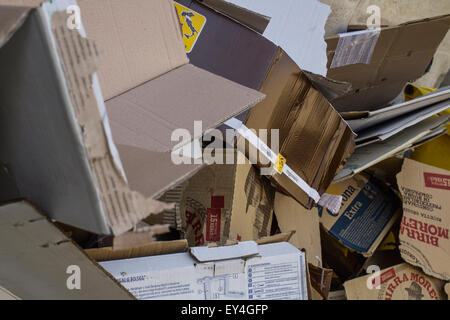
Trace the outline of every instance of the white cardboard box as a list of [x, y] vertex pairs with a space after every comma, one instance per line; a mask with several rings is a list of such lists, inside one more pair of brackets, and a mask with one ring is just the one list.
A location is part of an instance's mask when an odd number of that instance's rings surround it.
[[307, 300], [307, 291], [305, 254], [286, 242], [262, 245], [257, 245], [253, 240], [228, 246], [218, 247], [195, 247], [189, 252], [158, 256], [101, 262], [100, 264], [137, 298], [144, 300], [161, 300], [165, 299], [176, 300], [273, 300], [287, 299], [302, 300]]

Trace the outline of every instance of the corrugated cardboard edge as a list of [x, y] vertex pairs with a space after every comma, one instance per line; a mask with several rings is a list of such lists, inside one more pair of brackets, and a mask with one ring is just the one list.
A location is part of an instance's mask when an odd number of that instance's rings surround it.
[[83, 135], [85, 150], [99, 193], [109, 226], [115, 235], [123, 233], [129, 230], [137, 223], [151, 213], [158, 213], [165, 209], [171, 209], [173, 205], [146, 198], [139, 193], [130, 189], [123, 177], [119, 168], [115, 164], [107, 139], [92, 86], [92, 75], [96, 72], [97, 66], [98, 52], [94, 42], [82, 37], [77, 30], [69, 30], [66, 25], [67, 16], [65, 12], [55, 12], [51, 18], [51, 25], [59, 56], [66, 79], [67, 88], [70, 93], [73, 108]]
[[134, 258], [167, 254], [187, 252], [188, 248], [187, 240], [178, 240], [172, 241], [151, 242], [147, 244], [136, 247], [125, 249], [119, 249], [117, 250], [111, 247], [98, 248], [92, 249], [86, 249], [85, 252], [90, 258], [98, 262], [106, 261], [127, 259]]

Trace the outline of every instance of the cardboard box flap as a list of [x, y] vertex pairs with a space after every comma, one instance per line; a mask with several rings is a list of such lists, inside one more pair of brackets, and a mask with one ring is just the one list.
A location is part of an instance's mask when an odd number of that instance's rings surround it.
[[327, 45], [328, 67], [327, 77], [335, 80], [351, 82], [353, 90], [347, 95], [332, 101], [333, 105], [340, 111], [349, 111], [372, 110], [384, 106], [395, 98], [403, 88], [406, 82], [415, 80], [424, 74], [433, 57], [436, 50], [450, 27], [450, 15], [426, 19], [397, 26], [382, 28], [378, 30], [366, 30], [346, 33], [326, 38]]
[[227, 260], [248, 257], [256, 255], [259, 253], [258, 244], [253, 241], [246, 241], [231, 245], [218, 247], [197, 247], [191, 248], [190, 253], [197, 261], [202, 262], [206, 262]]
[[[0, 283], [22, 299], [57, 299], [96, 299], [100, 300], [107, 299], [133, 299], [129, 292], [113, 279], [98, 265], [87, 257], [70, 238], [65, 235], [31, 205], [27, 202], [23, 201], [14, 203], [6, 204], [0, 207], [0, 255], [2, 259], [0, 271]], [[80, 274], [80, 280], [81, 290], [69, 290], [67, 284], [72, 282], [67, 280], [75, 271]]]
[[18, 28], [22, 25], [26, 18], [31, 8], [25, 7], [20, 7], [8, 6], [0, 5], [0, 48], [6, 43]]
[[[145, 196], [151, 198], [157, 198], [172, 187], [187, 179], [203, 167], [201, 164], [187, 164], [175, 165], [172, 161], [171, 156], [171, 152], [157, 152], [128, 145], [119, 145], [117, 147], [119, 151], [124, 168], [127, 173], [128, 184], [133, 190], [137, 190]], [[191, 163], [193, 159], [186, 159]]]
[[[114, 139], [117, 144], [122, 144], [158, 152], [166, 152], [171, 150], [175, 145], [184, 146], [177, 141], [171, 141], [172, 132], [179, 128], [190, 130], [192, 139], [199, 138], [205, 130], [217, 127], [223, 122], [260, 102], [264, 98], [264, 94], [237, 84], [196, 67], [191, 64], [187, 64], [108, 101], [106, 103]], [[194, 133], [194, 121], [202, 121], [202, 131]]]
[[98, 72], [104, 98], [106, 100], [125, 92], [182, 65], [188, 63], [179, 26], [179, 21], [173, 6], [173, 2], [169, 0], [154, 0], [150, 1], [142, 0], [127, 1], [109, 0], [77, 0], [81, 10], [84, 27], [89, 38], [95, 41], [103, 54], [101, 63]]

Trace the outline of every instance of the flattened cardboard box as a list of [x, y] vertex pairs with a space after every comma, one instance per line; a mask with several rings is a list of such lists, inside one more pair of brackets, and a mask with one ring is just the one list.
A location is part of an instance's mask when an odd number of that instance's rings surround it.
[[273, 217], [275, 191], [268, 179], [261, 175], [259, 170], [250, 164], [239, 164], [236, 168], [233, 202], [230, 226], [230, 238], [242, 241], [255, 240], [270, 235]]
[[351, 91], [331, 100], [334, 107], [339, 111], [368, 111], [382, 107], [390, 102], [400, 94], [407, 82], [411, 82], [422, 76], [431, 62], [436, 50], [450, 27], [450, 15], [443, 16], [414, 21], [397, 26], [380, 28], [382, 30], [368, 30], [344, 33], [326, 39], [327, 45], [328, 67], [327, 78], [352, 84]]
[[372, 255], [387, 233], [400, 215], [401, 209], [400, 199], [391, 189], [375, 179], [365, 174], [359, 174], [352, 178], [336, 184], [332, 185], [327, 192], [334, 194], [341, 194], [343, 198], [341, 209], [338, 214], [334, 214], [328, 210], [319, 207], [318, 210], [321, 223], [327, 231], [347, 247], [360, 253], [367, 257]]
[[258, 245], [252, 241], [221, 247], [200, 247], [192, 248], [189, 253], [185, 253], [102, 262], [100, 264], [131, 292], [137, 299], [146, 300], [240, 300], [255, 300], [269, 299], [273, 300], [288, 299], [303, 300], [307, 299], [306, 267], [304, 254], [286, 242], [262, 245]]
[[[319, 91], [314, 88], [308, 78], [284, 51], [261, 35], [229, 18], [195, 1], [181, 0], [177, 2], [186, 7], [194, 15], [206, 17], [206, 21], [193, 49], [188, 55], [193, 64], [266, 94], [266, 99], [255, 107], [247, 114], [245, 124], [249, 129], [268, 129], [268, 141], [271, 141], [271, 129], [279, 129], [279, 150], [274, 151], [283, 155], [291, 169], [320, 194], [324, 193], [344, 161], [352, 152], [354, 145], [353, 141], [354, 135], [347, 125]], [[314, 201], [285, 174], [276, 174], [270, 178], [303, 205], [310, 208]], [[259, 166], [267, 165], [260, 159]], [[238, 119], [243, 120], [246, 115], [241, 115]]]
[[403, 198], [403, 217], [401, 221], [400, 238], [400, 249], [402, 257], [406, 262], [419, 267], [428, 275], [445, 280], [450, 280], [450, 242], [449, 238], [450, 218], [450, 171], [441, 169], [408, 159], [405, 159], [402, 170], [397, 176], [398, 185]]
[[[378, 283], [375, 279], [373, 275], [369, 275], [351, 280], [344, 283], [345, 290], [348, 300], [446, 300], [447, 298], [444, 289], [445, 282], [426, 275], [417, 268], [405, 263], [387, 269], [381, 270]], [[379, 289], [376, 288], [379, 283]]]
[[[1, 77], [0, 94], [4, 99], [0, 113], [0, 117], [5, 123], [0, 126], [0, 133], [5, 142], [0, 145], [0, 161], [6, 168], [19, 196], [29, 199], [56, 220], [96, 233], [105, 234], [119, 234], [125, 232], [151, 213], [159, 212], [168, 206], [153, 199], [194, 173], [201, 165], [175, 166], [171, 161], [171, 149], [178, 144], [170, 139], [174, 128], [187, 128], [194, 139], [203, 132], [192, 133], [194, 120], [203, 120], [203, 129], [212, 128], [262, 100], [263, 95], [188, 64], [173, 4], [170, 0], [145, 1], [135, 0], [138, 5], [108, 0], [80, 1], [87, 33], [98, 45], [87, 38], [83, 26], [79, 30], [67, 28], [67, 7], [77, 2], [68, 0], [42, 4], [39, 8], [0, 6], [0, 46], [0, 61]], [[204, 113], [205, 107], [214, 108], [214, 112]], [[150, 12], [159, 19], [147, 19]]]

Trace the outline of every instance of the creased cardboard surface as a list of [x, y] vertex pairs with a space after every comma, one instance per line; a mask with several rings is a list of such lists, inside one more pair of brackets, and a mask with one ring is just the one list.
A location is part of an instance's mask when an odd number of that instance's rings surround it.
[[94, 40], [105, 54], [99, 66], [99, 78], [105, 100], [109, 99], [182, 65], [188, 63], [181, 36], [178, 19], [174, 10], [172, 1], [168, 0], [131, 0], [125, 2], [118, 0], [78, 0], [82, 15], [83, 23], [89, 38]]
[[397, 176], [397, 181], [403, 197], [403, 216], [400, 231], [400, 251], [404, 260], [409, 263], [422, 268], [425, 273], [444, 280], [450, 280], [450, 242], [449, 238], [450, 220], [449, 214], [450, 210], [450, 171], [441, 169], [408, 159], [405, 159], [402, 170]]

